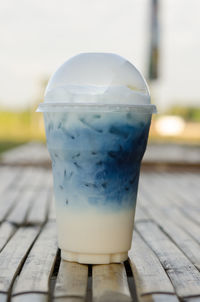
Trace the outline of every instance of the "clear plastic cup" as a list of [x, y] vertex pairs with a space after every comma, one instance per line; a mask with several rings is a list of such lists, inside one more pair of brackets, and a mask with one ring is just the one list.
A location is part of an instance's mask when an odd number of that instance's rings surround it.
[[145, 151], [147, 142], [152, 113], [156, 111], [155, 106], [150, 104], [150, 98], [147, 86], [139, 71], [130, 63], [115, 54], [89, 53], [76, 56], [63, 64], [56, 72], [50, 80], [46, 90], [45, 102], [39, 105], [38, 111], [42, 111], [44, 115], [47, 145], [52, 161], [58, 235], [58, 241], [62, 258], [69, 261], [76, 261], [81, 263], [102, 264], [114, 262], [121, 262], [127, 259], [131, 243], [141, 161]]

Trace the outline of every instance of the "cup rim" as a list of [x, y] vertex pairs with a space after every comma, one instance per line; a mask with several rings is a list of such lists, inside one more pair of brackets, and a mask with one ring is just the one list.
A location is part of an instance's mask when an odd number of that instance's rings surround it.
[[137, 113], [152, 114], [153, 114], [157, 113], [157, 109], [155, 105], [153, 104], [144, 104], [140, 105], [134, 104], [105, 104], [83, 103], [58, 103], [60, 102], [54, 103], [46, 103], [42, 102], [44, 103], [40, 103], [36, 111], [37, 112], [83, 112], [84, 110], [87, 112], [89, 111], [94, 112], [98, 111], [103, 112], [124, 112], [122, 111], [128, 112], [133, 111]]

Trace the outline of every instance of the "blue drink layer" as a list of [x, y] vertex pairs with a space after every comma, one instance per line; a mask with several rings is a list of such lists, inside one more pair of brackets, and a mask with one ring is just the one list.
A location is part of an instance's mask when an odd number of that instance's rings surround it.
[[88, 209], [93, 209], [104, 212], [109, 212], [132, 209], [135, 207], [141, 161], [146, 148], [151, 116], [150, 114], [119, 112], [96, 113], [92, 112], [85, 113], [61, 112], [50, 113], [44, 113], [48, 149], [51, 155], [54, 179], [54, 187], [57, 206], [76, 211], [84, 211]]

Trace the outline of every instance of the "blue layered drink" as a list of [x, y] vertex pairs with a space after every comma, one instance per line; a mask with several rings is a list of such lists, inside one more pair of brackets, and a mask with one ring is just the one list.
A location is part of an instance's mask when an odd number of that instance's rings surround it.
[[[114, 86], [102, 94], [98, 92], [105, 88], [90, 86], [90, 88], [83, 86], [80, 90], [80, 86], [63, 86], [57, 89], [58, 96], [64, 96], [68, 100], [78, 100], [78, 102], [48, 103], [44, 112], [45, 125], [48, 149], [52, 160], [58, 234], [58, 241], [63, 259], [83, 263], [101, 263], [120, 262], [126, 260], [131, 243], [141, 161], [145, 151], [146, 147], [153, 108], [148, 104], [139, 105], [134, 103], [125, 105], [118, 103], [123, 97], [127, 100], [146, 100], [149, 96], [143, 92], [119, 86]], [[106, 100], [107, 104], [101, 104]], [[117, 105], [115, 104], [118, 97]]]

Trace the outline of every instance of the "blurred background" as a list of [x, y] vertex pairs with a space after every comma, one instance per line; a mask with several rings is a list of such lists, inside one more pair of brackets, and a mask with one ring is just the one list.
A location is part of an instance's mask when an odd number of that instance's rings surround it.
[[155, 144], [179, 144], [200, 146], [200, 94], [199, 81], [200, 59], [200, 20], [199, 16], [200, 6], [200, 0], [100, 0], [28, 0], [2, 0], [0, 4], [0, 40], [1, 46], [0, 67], [0, 152], [29, 141], [45, 141], [43, 120], [41, 114], [35, 112], [37, 105], [43, 100], [44, 90], [50, 76], [65, 60], [80, 52], [110, 52], [117, 53], [131, 61], [142, 72], [149, 83], [153, 103], [157, 105], [158, 113], [153, 119], [150, 135], [150, 143]]

